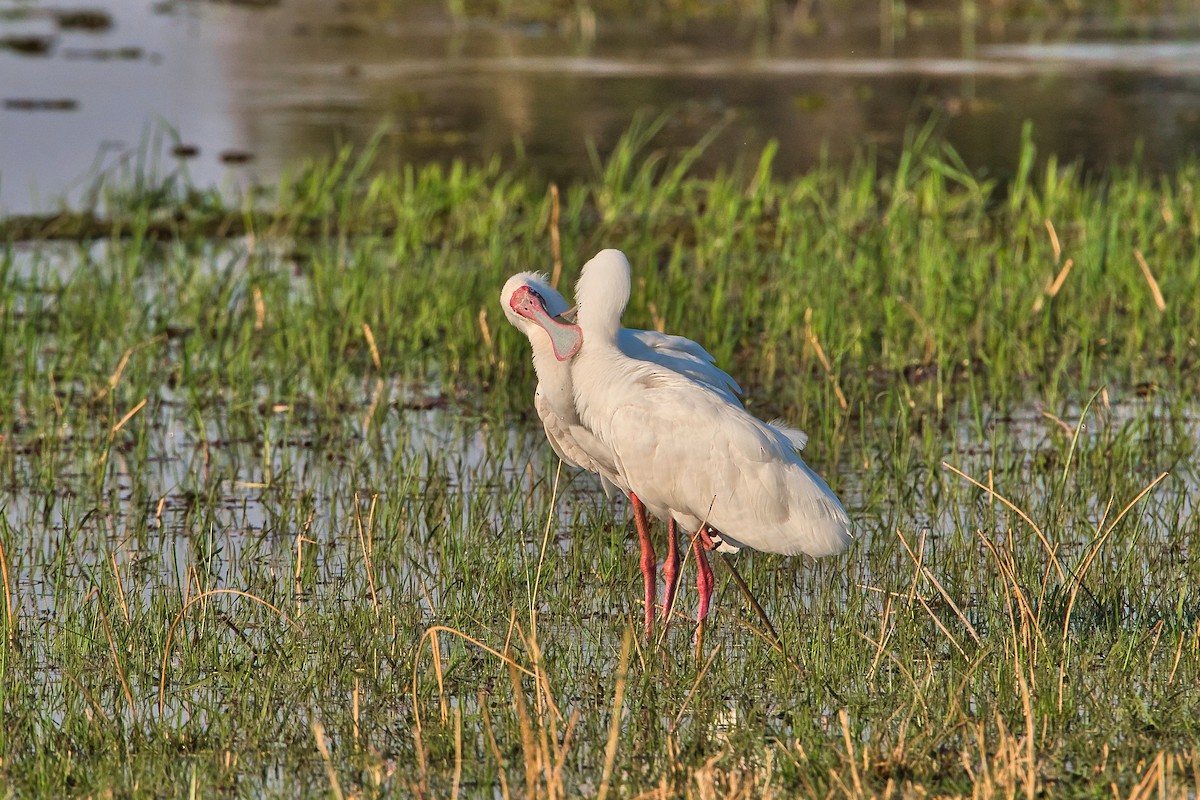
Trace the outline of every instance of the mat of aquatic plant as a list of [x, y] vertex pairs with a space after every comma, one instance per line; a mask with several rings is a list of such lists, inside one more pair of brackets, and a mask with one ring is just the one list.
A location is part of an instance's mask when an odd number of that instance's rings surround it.
[[[494, 166], [371, 172], [368, 153], [313, 166], [239, 208], [170, 184], [137, 184], [109, 193], [102, 213], [0, 221], [0, 578], [0, 782], [8, 796], [114, 795], [395, 796], [1194, 796], [1200, 787], [1200, 478], [1196, 469], [1200, 414], [1199, 164], [1152, 176], [1130, 164], [1090, 178], [1021, 142], [1021, 168], [1011, 180], [984, 180], [918, 133], [892, 169], [871, 158], [786, 180], [772, 174], [770, 149], [746, 169], [701, 178], [691, 171], [696, 152], [659, 153], [643, 128], [597, 164], [594, 179], [563, 187]], [[701, 341], [742, 384], [750, 410], [806, 429], [806, 459], [846, 501], [858, 539], [846, 555], [818, 561], [742, 552], [735, 560], [779, 635], [775, 641], [717, 561], [717, 609], [696, 648], [690, 561], [676, 618], [643, 637], [637, 548], [623, 503], [555, 460], [533, 415], [529, 344], [505, 323], [496, 298], [506, 276], [523, 269], [551, 271], [567, 294], [581, 264], [602, 246], [623, 248], [636, 271], [627, 325], [663, 328]]]

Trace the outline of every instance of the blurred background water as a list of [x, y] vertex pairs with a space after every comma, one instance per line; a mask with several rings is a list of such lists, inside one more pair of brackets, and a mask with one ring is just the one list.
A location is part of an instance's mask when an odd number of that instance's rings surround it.
[[90, 0], [80, 7], [29, 0], [0, 0], [0, 215], [90, 205], [101, 180], [164, 176], [182, 168], [199, 187], [220, 186], [234, 197], [256, 184], [271, 184], [290, 166], [380, 136], [380, 165], [493, 159], [564, 182], [594, 170], [590, 147], [602, 157], [636, 117], [671, 113], [655, 145], [686, 146], [719, 129], [699, 169], [755, 160], [768, 140], [780, 142], [775, 166], [784, 173], [801, 172], [821, 160], [843, 161], [872, 150], [885, 164], [900, 151], [905, 133], [927, 122], [980, 175], [1002, 177], [1015, 167], [1022, 123], [1030, 119], [1039, 151], [1095, 169], [1136, 159], [1148, 169], [1163, 169], [1200, 150], [1200, 2], [1047, 3], [1009, 0], [730, 2], [587, 3], [348, 0], [255, 0], [222, 3], [197, 0]]

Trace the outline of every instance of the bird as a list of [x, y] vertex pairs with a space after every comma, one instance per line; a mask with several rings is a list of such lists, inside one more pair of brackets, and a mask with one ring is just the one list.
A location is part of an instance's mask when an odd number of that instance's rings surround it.
[[[649, 361], [632, 358], [621, 349], [621, 319], [631, 292], [630, 264], [622, 251], [606, 248], [584, 265], [576, 289], [576, 324], [555, 331], [568, 351], [575, 412], [582, 426], [605, 448], [606, 457], [631, 495], [654, 515], [671, 520], [692, 534], [699, 565], [705, 548], [730, 553], [745, 547], [764, 552], [819, 557], [844, 552], [853, 540], [850, 517], [828, 484], [804, 462], [788, 433], [753, 416], [739, 403], [702, 382]], [[699, 579], [700, 605], [697, 621], [702, 624], [709, 608], [712, 589], [710, 569], [707, 584]]]
[[[656, 561], [644, 508], [636, 496], [632, 494], [613, 462], [613, 453], [581, 424], [575, 409], [569, 359], [577, 352], [579, 340], [571, 323], [561, 319], [573, 309], [542, 273], [520, 272], [507, 279], [499, 297], [507, 320], [529, 339], [538, 381], [533, 402], [553, 451], [565, 462], [598, 475], [607, 494], [614, 486], [630, 498], [639, 537], [645, 601], [645, 631], [652, 628], [656, 591]], [[694, 380], [730, 402], [739, 403], [740, 387], [729, 375], [715, 365], [712, 355], [693, 340], [660, 332], [621, 328], [616, 339], [621, 351], [632, 359], [653, 363]], [[664, 565], [665, 591], [662, 615], [669, 614], [674, 601], [679, 562], [675, 524], [668, 519], [668, 551]], [[784, 428], [798, 447], [803, 447], [807, 437], [802, 431]]]
[[[553, 450], [566, 462], [598, 474], [607, 490], [613, 485], [630, 497], [641, 547], [645, 602], [645, 630], [649, 633], [653, 618], [656, 563], [644, 508], [621, 474], [612, 451], [581, 423], [575, 405], [570, 361], [582, 343], [578, 328], [570, 320], [573, 310], [541, 273], [523, 272], [510, 277], [501, 292], [501, 304], [508, 321], [530, 340], [538, 381], [534, 404]], [[619, 328], [616, 338], [621, 353], [635, 362], [645, 362], [706, 387], [725, 402], [741, 409], [739, 385], [714, 363], [714, 359], [703, 347], [690, 339], [658, 332]], [[679, 561], [675, 520], [659, 508], [654, 514], [668, 522], [668, 553], [664, 564], [665, 592], [662, 614], [669, 615], [673, 605]], [[698, 565], [697, 584], [701, 599], [698, 621], [704, 621], [712, 588], [712, 574], [699, 539], [692, 537]], [[803, 449], [808, 435], [777, 420], [766, 424], [795, 450]]]

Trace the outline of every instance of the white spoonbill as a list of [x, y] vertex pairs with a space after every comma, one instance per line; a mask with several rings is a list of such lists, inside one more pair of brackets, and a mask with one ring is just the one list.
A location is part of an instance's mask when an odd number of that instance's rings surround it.
[[[611, 452], [616, 468], [631, 493], [655, 515], [666, 516], [726, 553], [744, 547], [786, 555], [805, 554], [816, 557], [843, 552], [852, 541], [849, 516], [826, 482], [804, 463], [786, 433], [763, 422], [712, 388], [681, 374], [646, 361], [631, 358], [620, 349], [620, 320], [630, 294], [630, 265], [622, 252], [605, 249], [585, 265], [575, 293], [578, 307], [577, 327], [556, 329], [562, 352], [572, 351], [571, 372], [576, 411], [581, 422]], [[707, 613], [712, 577], [701, 586], [700, 622]]]
[[[645, 622], [648, 631], [653, 619], [656, 559], [643, 506], [620, 473], [611, 450], [583, 426], [576, 411], [570, 361], [580, 343], [577, 329], [554, 319], [568, 310], [567, 302], [540, 273], [521, 272], [508, 279], [501, 293], [501, 303], [508, 321], [529, 339], [538, 380], [534, 405], [553, 450], [566, 462], [600, 475], [606, 490], [614, 485], [631, 498], [640, 541], [645, 600]], [[705, 386], [728, 402], [740, 406], [736, 393], [741, 390], [729, 375], [714, 365], [712, 356], [697, 343], [687, 338], [656, 332], [621, 328], [617, 334], [617, 346], [626, 357], [678, 373]], [[679, 563], [675, 522], [667, 514], [659, 514], [669, 525], [668, 553], [664, 563], [665, 593], [663, 611], [664, 617], [672, 607]], [[795, 448], [802, 448], [807, 438], [803, 432], [778, 425]], [[711, 587], [711, 572], [707, 573], [707, 584]]]

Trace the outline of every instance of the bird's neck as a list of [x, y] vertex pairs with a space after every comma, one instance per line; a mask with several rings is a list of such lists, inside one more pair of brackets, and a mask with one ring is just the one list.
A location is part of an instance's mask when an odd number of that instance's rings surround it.
[[583, 349], [591, 348], [595, 350], [603, 349], [612, 350], [617, 349], [617, 343], [621, 325], [619, 316], [599, 315], [589, 318], [584, 317], [581, 312], [579, 324], [584, 342]]
[[585, 296], [581, 296], [578, 308], [577, 322], [584, 340], [583, 348], [602, 346], [616, 348], [619, 335], [622, 328], [621, 320], [627, 303], [628, 291], [601, 292], [593, 290], [589, 287]]
[[626, 388], [625, 380], [629, 372], [628, 359], [611, 340], [593, 335], [590, 339], [585, 331], [584, 343], [579, 355], [573, 360], [572, 375], [574, 405], [581, 423], [604, 440], [606, 435], [607, 425]]
[[535, 346], [533, 350], [533, 360], [538, 379], [538, 391], [559, 418], [570, 423], [576, 423], [578, 419], [574, 403], [570, 362], [560, 362], [554, 354], [551, 346], [547, 343], [541, 347]]

